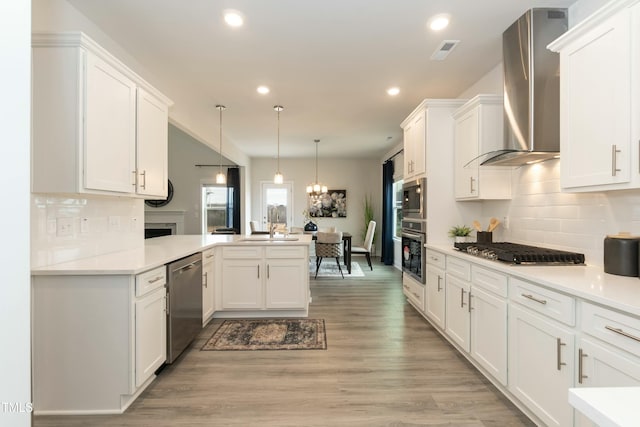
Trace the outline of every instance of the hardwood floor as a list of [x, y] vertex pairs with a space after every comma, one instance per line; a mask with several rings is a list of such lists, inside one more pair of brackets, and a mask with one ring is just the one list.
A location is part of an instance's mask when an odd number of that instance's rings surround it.
[[534, 425], [441, 337], [406, 301], [402, 294], [401, 274], [395, 269], [376, 262], [372, 273], [364, 261], [360, 264], [367, 277], [361, 278], [311, 280], [312, 301], [309, 317], [326, 319], [328, 350], [270, 351], [199, 351], [223, 320], [213, 320], [175, 364], [167, 367], [124, 414], [103, 416], [35, 416], [33, 426], [368, 426], [529, 426]]

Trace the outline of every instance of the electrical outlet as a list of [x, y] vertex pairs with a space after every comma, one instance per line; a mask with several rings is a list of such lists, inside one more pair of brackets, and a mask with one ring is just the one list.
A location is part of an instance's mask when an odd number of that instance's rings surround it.
[[80, 232], [84, 234], [90, 233], [89, 232], [89, 219], [85, 217], [80, 219]]
[[74, 219], [67, 217], [56, 218], [56, 236], [61, 237], [69, 236], [73, 235], [73, 223]]
[[131, 231], [135, 231], [137, 230], [138, 218], [136, 217], [132, 217], [130, 223], [130, 229]]
[[503, 219], [503, 228], [506, 230], [510, 229], [509, 228], [509, 218], [508, 216], [504, 216]]
[[118, 216], [109, 216], [108, 219], [108, 225], [109, 231], [119, 231], [120, 229], [120, 217]]

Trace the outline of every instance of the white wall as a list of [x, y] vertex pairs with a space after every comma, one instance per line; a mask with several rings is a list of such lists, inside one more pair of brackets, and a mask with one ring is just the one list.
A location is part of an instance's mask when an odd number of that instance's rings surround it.
[[[353, 235], [353, 245], [361, 244], [363, 239], [362, 232], [364, 225], [364, 217], [363, 202], [365, 195], [369, 195], [374, 206], [375, 220], [380, 224], [381, 216], [382, 167], [378, 159], [364, 158], [359, 159], [319, 158], [318, 180], [330, 189], [343, 189], [347, 191], [347, 218], [319, 218], [315, 220], [319, 227], [330, 227], [335, 226], [339, 230], [349, 232]], [[307, 207], [306, 185], [315, 179], [315, 158], [301, 158], [297, 159], [280, 158], [280, 168], [286, 181], [294, 182], [293, 206], [294, 226], [303, 226], [304, 220], [302, 213]], [[253, 195], [252, 200], [251, 219], [261, 221], [261, 207], [260, 203], [261, 193], [261, 181], [272, 181], [276, 166], [276, 159], [252, 158], [250, 187]], [[379, 243], [379, 232], [375, 243]]]
[[[174, 195], [172, 200], [168, 205], [158, 208], [145, 207], [145, 212], [184, 211], [185, 215], [185, 224], [184, 234], [201, 234], [201, 194], [200, 190], [202, 182], [215, 182], [215, 176], [218, 171], [218, 167], [196, 167], [195, 164], [201, 164], [226, 165], [232, 163], [225, 157], [220, 158], [217, 152], [196, 140], [178, 128], [169, 125], [169, 176], [174, 188]], [[226, 173], [226, 167], [222, 171]]]
[[29, 197], [30, 185], [30, 47], [31, 40], [30, 23], [30, 3], [26, 1], [5, 1], [0, 4], [0, 50], [4, 58], [0, 70], [0, 92], [3, 96], [3, 101], [0, 105], [0, 118], [3, 134], [0, 143], [0, 176], [5, 184], [3, 192], [3, 208], [0, 212], [0, 221], [4, 224], [1, 266], [3, 275], [0, 287], [0, 340], [2, 347], [0, 354], [0, 426], [22, 427], [31, 425], [29, 406], [31, 402], [30, 345]]

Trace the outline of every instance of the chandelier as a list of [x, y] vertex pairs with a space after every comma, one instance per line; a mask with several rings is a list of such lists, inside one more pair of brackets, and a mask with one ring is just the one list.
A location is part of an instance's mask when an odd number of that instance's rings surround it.
[[316, 164], [315, 181], [311, 184], [306, 187], [306, 191], [309, 195], [313, 197], [317, 197], [323, 194], [327, 194], [327, 186], [320, 184], [318, 180], [318, 143], [320, 142], [319, 138], [314, 140], [316, 146], [315, 151], [315, 160]]
[[280, 105], [276, 105], [272, 108], [277, 112], [277, 165], [276, 172], [274, 176], [274, 184], [283, 184], [283, 176], [280, 170], [279, 158], [280, 148], [280, 113], [284, 108]]
[[226, 175], [222, 171], [222, 111], [227, 108], [223, 105], [218, 104], [216, 107], [219, 111], [219, 138], [220, 142], [219, 149], [219, 170], [216, 176], [216, 184], [226, 184]]

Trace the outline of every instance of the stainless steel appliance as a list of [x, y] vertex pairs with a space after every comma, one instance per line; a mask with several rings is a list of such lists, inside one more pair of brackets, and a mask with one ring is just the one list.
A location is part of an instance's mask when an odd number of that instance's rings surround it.
[[200, 252], [175, 261], [167, 265], [167, 307], [167, 363], [173, 363], [178, 356], [184, 351], [202, 329], [202, 257]]
[[547, 265], [584, 265], [585, 258], [583, 254], [546, 248], [506, 242], [497, 242], [481, 243], [477, 242], [475, 243], [454, 243], [454, 247], [459, 250], [477, 256], [492, 260], [500, 261], [518, 265], [524, 264]]
[[426, 194], [426, 178], [408, 181], [403, 184], [402, 212], [404, 218], [427, 219], [427, 214], [426, 205], [427, 201]]
[[402, 222], [402, 266], [403, 274], [407, 274], [422, 284], [426, 283], [425, 267], [426, 263], [426, 250], [424, 246], [426, 242], [426, 221], [414, 220], [404, 218]]
[[517, 166], [532, 162], [546, 160], [559, 155], [559, 55], [548, 50], [546, 46], [566, 31], [568, 27], [567, 8], [536, 8], [528, 11], [523, 15], [503, 33], [504, 111], [504, 149], [487, 154], [481, 164], [496, 166]]

